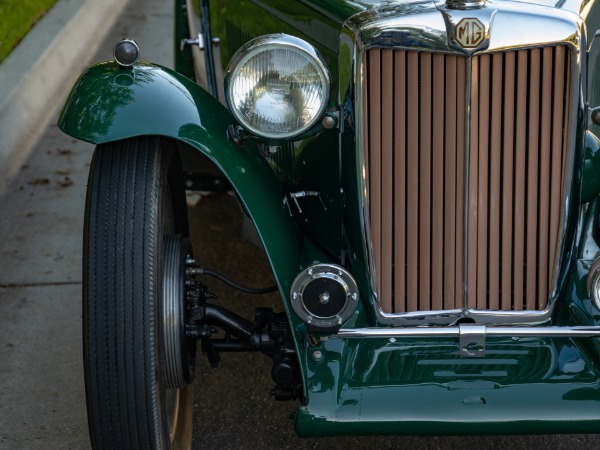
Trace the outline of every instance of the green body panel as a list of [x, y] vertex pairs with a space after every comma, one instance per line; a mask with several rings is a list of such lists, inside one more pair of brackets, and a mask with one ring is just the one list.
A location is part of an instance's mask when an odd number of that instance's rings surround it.
[[228, 111], [211, 96], [188, 79], [167, 69], [139, 63], [133, 71], [122, 70], [112, 63], [101, 63], [90, 68], [82, 76], [74, 88], [59, 118], [59, 126], [65, 133], [85, 141], [98, 144], [144, 135], [158, 135], [173, 138], [188, 144], [202, 152], [222, 170], [234, 187], [255, 223], [274, 268], [279, 283], [284, 290], [289, 288], [299, 269], [307, 245], [289, 212], [283, 205], [284, 192], [264, 159], [252, 148], [239, 148], [229, 137], [227, 127], [235, 122]]
[[308, 361], [309, 401], [307, 406], [300, 407], [296, 416], [296, 429], [301, 436], [319, 436], [341, 434], [430, 434], [434, 435], [524, 433], [587, 433], [600, 431], [600, 378], [593, 360], [579, 348], [579, 343], [569, 339], [488, 339], [485, 358], [462, 358], [458, 356], [458, 341], [413, 338], [391, 341], [380, 339], [330, 339], [321, 347], [326, 359], [320, 362]]
[[582, 190], [581, 195], [582, 203], [586, 203], [591, 201], [597, 197], [600, 192], [600, 141], [595, 135], [588, 131], [586, 134], [585, 145], [583, 152], [582, 177]]
[[[459, 358], [457, 340], [431, 339], [399, 339], [394, 343], [381, 339], [329, 339], [301, 354], [301, 364], [306, 375], [307, 405], [299, 407], [296, 417], [296, 429], [301, 436], [316, 436], [338, 434], [446, 434], [600, 432], [600, 378], [595, 365], [599, 355], [597, 339], [534, 339], [515, 341], [507, 339], [488, 339], [486, 357], [478, 360]], [[353, 49], [340, 38], [344, 25], [353, 15], [384, 7], [389, 14], [393, 8], [390, 2], [300, 1], [285, 5], [279, 1], [244, 2], [248, 9], [235, 11], [227, 1], [213, 1], [223, 7], [221, 14], [213, 18], [213, 31], [229, 37], [224, 62], [249, 38], [278, 30], [303, 38], [323, 52], [332, 71], [332, 101], [336, 101], [342, 123], [339, 145], [339, 186], [345, 193], [342, 210], [343, 250], [347, 256], [346, 263], [357, 280], [363, 301], [371, 298], [361, 217], [359, 180], [360, 172], [356, 151], [356, 135], [351, 74]], [[586, 263], [572, 264], [577, 237], [592, 232], [599, 222], [589, 221], [586, 228], [577, 226], [580, 207], [584, 210], [588, 208], [585, 204], [596, 199], [600, 191], [597, 138], [585, 132], [585, 124], [580, 123], [577, 134], [575, 165], [581, 175], [573, 178], [573, 206], [564, 231], [566, 236], [558, 285], [559, 304], [569, 304], [570, 308], [558, 307], [551, 323], [556, 325], [598, 324], [583, 319], [595, 311], [585, 291]], [[299, 174], [288, 169], [289, 165], [277, 160], [272, 167], [286, 175], [293, 184], [300, 185], [311, 181], [311, 174]], [[355, 321], [378, 326], [373, 304], [366, 300], [363, 315]], [[325, 358], [317, 363], [309, 355], [318, 348]], [[249, 13], [258, 19], [256, 24], [243, 20]], [[323, 222], [323, 216], [316, 212], [313, 219]], [[306, 18], [310, 8], [314, 16]], [[322, 234], [329, 235], [321, 224]], [[349, 322], [345, 327], [357, 326]]]
[[[385, 7], [389, 13], [395, 1], [281, 0], [210, 0], [212, 35], [221, 39], [220, 54], [223, 67], [242, 44], [261, 34], [283, 32], [305, 39], [319, 50], [331, 71], [332, 85], [329, 110], [339, 112], [340, 129], [320, 131], [300, 141], [280, 144], [275, 153], [259, 142], [249, 141], [241, 148], [229, 139], [227, 128], [236, 121], [216, 99], [189, 80], [190, 61], [185, 51], [176, 57], [176, 66], [183, 74], [143, 63], [130, 70], [122, 70], [110, 62], [91, 67], [79, 80], [67, 102], [58, 124], [70, 135], [96, 144], [146, 134], [167, 136], [190, 145], [210, 158], [228, 177], [253, 220], [267, 251], [293, 331], [303, 377], [306, 403], [297, 410], [296, 427], [300, 435], [313, 436], [340, 434], [447, 434], [600, 432], [600, 346], [597, 339], [488, 339], [485, 358], [467, 359], [459, 357], [457, 339], [345, 339], [317, 337], [318, 345], [309, 344], [306, 328], [290, 308], [289, 289], [298, 272], [315, 261], [345, 264], [356, 278], [361, 294], [358, 310], [343, 327], [383, 326], [377, 322], [368, 275], [365, 238], [363, 234], [356, 138], [357, 134], [352, 81], [353, 48], [343, 39], [344, 25], [353, 15]], [[600, 312], [593, 306], [586, 291], [586, 277], [592, 261], [600, 254], [600, 143], [581, 120], [578, 125], [571, 214], [564, 229], [567, 243], [562, 251], [558, 305], [551, 320], [553, 325], [600, 325]], [[290, 201], [289, 194], [300, 191], [318, 191], [321, 196], [301, 199], [302, 213]], [[182, 17], [176, 19], [176, 39], [187, 34], [187, 24]], [[315, 362], [311, 357], [314, 350], [320, 350], [325, 358]], [[176, 0], [176, 13], [184, 2]]]
[[[342, 202], [340, 178], [341, 168], [339, 133], [335, 130], [329, 130], [309, 136], [296, 142], [281, 145], [275, 154], [268, 159], [281, 184], [290, 192], [307, 191], [320, 192], [320, 198], [306, 197], [298, 201], [302, 211], [298, 218], [303, 230], [333, 261], [340, 264], [344, 247], [344, 235], [342, 217]], [[251, 38], [270, 33], [286, 33], [304, 39], [317, 49], [329, 67], [332, 84], [328, 110], [337, 111], [338, 61], [339, 32], [341, 23], [317, 12], [312, 5], [284, 0], [254, 1], [210, 0], [212, 35], [220, 39], [219, 51], [223, 71], [234, 52]]]
[[[296, 431], [303, 436], [316, 436], [366, 434], [421, 434], [444, 435], [487, 434], [579, 433], [600, 433], [600, 374], [597, 362], [600, 355], [600, 341], [596, 339], [542, 338], [487, 338], [485, 358], [464, 358], [459, 356], [458, 339], [396, 337], [392, 339], [375, 338], [353, 339], [329, 338], [310, 350], [320, 350], [325, 357], [319, 361], [306, 358], [308, 405], [299, 407], [296, 417]], [[565, 287], [565, 301], [569, 308], [558, 311], [554, 325], [600, 325], [600, 313], [593, 305], [586, 292], [587, 274], [592, 261], [578, 260]], [[596, 206], [590, 208], [590, 214], [597, 217]]]
[[340, 171], [340, 161], [337, 149], [339, 136], [337, 130], [328, 130], [300, 141], [279, 146], [277, 152], [267, 157], [268, 161], [282, 186], [289, 192], [311, 191], [318, 192], [320, 196], [304, 197], [297, 199], [300, 210], [288, 196], [288, 206], [298, 217], [299, 224], [306, 235], [329, 255], [331, 261], [339, 264], [343, 245], [342, 222], [342, 210], [339, 175]]
[[[440, 338], [397, 338], [391, 339], [375, 338], [353, 339], [329, 338], [310, 350], [320, 350], [325, 357], [319, 361], [305, 359], [308, 382], [309, 404], [299, 407], [296, 417], [296, 431], [302, 436], [382, 434], [433, 435], [585, 433], [600, 433], [600, 368], [597, 363], [600, 353], [600, 339], [538, 338], [487, 338], [485, 358], [464, 358], [459, 356], [458, 339]], [[589, 241], [580, 247], [582, 259], [576, 261], [567, 281], [562, 300], [569, 308], [558, 308], [553, 321], [554, 325], [600, 326], [600, 311], [593, 306], [586, 289], [588, 271], [594, 258], [599, 254], [599, 202], [597, 197], [587, 208], [586, 228], [590, 231]]]
[[[211, 28], [213, 35], [221, 39], [221, 50], [222, 64], [226, 66], [233, 53], [247, 41], [258, 36], [271, 33], [285, 33], [294, 35], [309, 42], [321, 52], [331, 69], [336, 67], [335, 60], [330, 59], [338, 52], [341, 22], [324, 14], [320, 14], [315, 6], [307, 2], [282, 0], [247, 0], [242, 2], [234, 0], [210, 0], [211, 20]], [[252, 16], [252, 20], [247, 19]]]
[[184, 75], [191, 79], [195, 79], [193, 60], [191, 48], [190, 46], [181, 44], [182, 40], [190, 38], [190, 34], [186, 8], [186, 0], [174, 0], [174, 42], [173, 40], [175, 60], [174, 62], [176, 72]]
[[299, 271], [314, 261], [333, 262], [302, 233], [289, 209], [282, 203], [286, 193], [267, 162], [251, 144], [240, 148], [229, 137], [227, 128], [235, 122], [229, 112], [209, 94], [187, 78], [167, 69], [147, 64], [139, 64], [132, 70], [121, 70], [115, 63], [102, 63], [89, 68], [77, 82], [59, 118], [59, 127], [66, 133], [81, 140], [98, 144], [144, 135], [161, 135], [181, 141], [199, 150], [215, 163], [232, 184], [245, 208], [251, 217], [260, 236], [268, 256], [293, 328], [297, 345], [304, 338], [303, 325], [291, 310], [288, 299], [291, 285]]

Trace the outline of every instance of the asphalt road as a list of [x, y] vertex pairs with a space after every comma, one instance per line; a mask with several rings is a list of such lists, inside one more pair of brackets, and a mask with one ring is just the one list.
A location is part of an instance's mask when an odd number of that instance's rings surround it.
[[[81, 357], [81, 235], [87, 171], [93, 147], [65, 136], [51, 123], [16, 179], [9, 184], [0, 200], [0, 316], [0, 449], [14, 450], [55, 449], [88, 449], [88, 443]], [[270, 360], [261, 354], [224, 354], [219, 368], [211, 369], [205, 359], [200, 356], [195, 383], [194, 426], [194, 449], [344, 449], [348, 448], [467, 449], [600, 449], [600, 437], [595, 435], [430, 437], [346, 437], [300, 440], [293, 431], [294, 402], [276, 402], [271, 397]], [[272, 284], [272, 276], [263, 251], [240, 236], [242, 212], [233, 196], [226, 194], [205, 196], [189, 210], [195, 255], [202, 265], [219, 271], [246, 285], [259, 287]], [[171, 65], [171, 3], [163, 0], [133, 0], [92, 61], [109, 58], [113, 42], [124, 36], [134, 37], [141, 46], [143, 59]], [[211, 290], [219, 296], [216, 302], [252, 319], [256, 306], [281, 307], [276, 294], [259, 297], [241, 294], [214, 280], [205, 279]]]

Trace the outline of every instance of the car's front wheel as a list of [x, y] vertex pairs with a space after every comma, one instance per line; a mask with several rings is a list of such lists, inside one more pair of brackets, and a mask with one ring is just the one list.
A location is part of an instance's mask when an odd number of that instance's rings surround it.
[[187, 218], [179, 158], [176, 150], [169, 142], [156, 137], [142, 137], [99, 146], [93, 158], [88, 185], [84, 237], [83, 311], [84, 365], [89, 428], [93, 449], [191, 449], [192, 380], [195, 344], [185, 338], [185, 260], [191, 252], [187, 238]]

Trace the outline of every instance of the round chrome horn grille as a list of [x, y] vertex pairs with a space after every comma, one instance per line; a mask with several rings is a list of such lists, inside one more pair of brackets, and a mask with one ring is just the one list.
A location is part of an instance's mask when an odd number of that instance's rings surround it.
[[309, 267], [298, 275], [291, 288], [291, 296], [292, 306], [297, 315], [312, 328], [324, 331], [331, 331], [338, 328], [353, 315], [358, 305], [359, 294], [357, 285], [351, 274], [345, 268], [332, 264], [317, 264]]

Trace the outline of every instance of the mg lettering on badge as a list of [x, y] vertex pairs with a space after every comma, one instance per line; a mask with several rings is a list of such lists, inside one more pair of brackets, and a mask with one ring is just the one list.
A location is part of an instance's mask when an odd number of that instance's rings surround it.
[[455, 40], [464, 48], [474, 48], [481, 44], [485, 38], [485, 27], [477, 18], [464, 18], [455, 26]]

